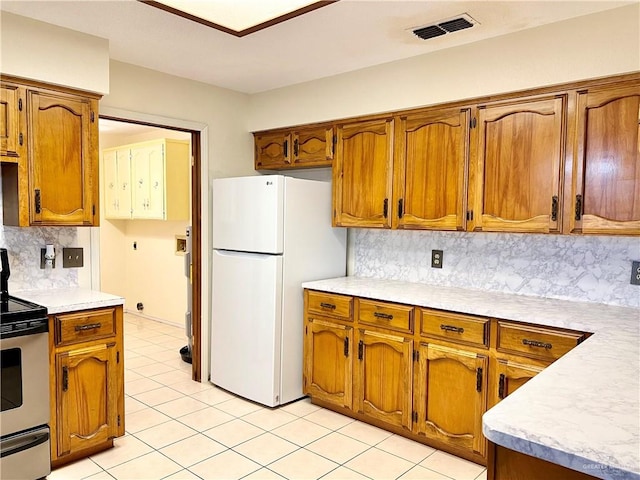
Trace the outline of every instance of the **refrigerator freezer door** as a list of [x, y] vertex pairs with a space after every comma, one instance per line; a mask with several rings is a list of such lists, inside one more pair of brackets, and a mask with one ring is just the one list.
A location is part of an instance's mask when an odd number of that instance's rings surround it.
[[211, 350], [211, 382], [223, 388], [248, 399], [269, 406], [279, 405], [280, 400], [280, 369], [282, 298], [282, 256], [220, 251], [213, 250], [213, 259]]
[[212, 224], [213, 248], [235, 251], [283, 254], [284, 177], [275, 175], [218, 179], [212, 182]]

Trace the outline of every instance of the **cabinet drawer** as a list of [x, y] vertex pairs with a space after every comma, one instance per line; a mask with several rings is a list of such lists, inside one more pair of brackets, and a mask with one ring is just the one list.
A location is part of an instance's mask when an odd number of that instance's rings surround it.
[[398, 330], [413, 332], [413, 312], [414, 308], [410, 306], [378, 302], [369, 300], [359, 299], [358, 320], [360, 323]]
[[308, 302], [307, 307], [309, 312], [341, 318], [345, 320], [351, 320], [353, 299], [352, 297], [313, 291], [308, 291]]
[[445, 339], [449, 341], [483, 347], [488, 347], [489, 331], [489, 320], [485, 318], [443, 312], [426, 309], [421, 309], [421, 334], [427, 336]]
[[56, 345], [64, 345], [97, 340], [115, 335], [115, 308], [107, 308], [105, 309], [74, 312], [54, 315], [55, 341]]
[[585, 333], [550, 329], [498, 321], [497, 350], [503, 352], [551, 361], [558, 359], [581, 342]]

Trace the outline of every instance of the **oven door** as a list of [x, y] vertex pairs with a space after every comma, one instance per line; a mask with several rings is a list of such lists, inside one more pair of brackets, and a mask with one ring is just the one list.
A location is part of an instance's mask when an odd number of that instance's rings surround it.
[[36, 427], [48, 424], [50, 415], [49, 392], [49, 361], [48, 332], [29, 334], [8, 338], [0, 338], [1, 372], [0, 396], [1, 398], [0, 433], [2, 437]]

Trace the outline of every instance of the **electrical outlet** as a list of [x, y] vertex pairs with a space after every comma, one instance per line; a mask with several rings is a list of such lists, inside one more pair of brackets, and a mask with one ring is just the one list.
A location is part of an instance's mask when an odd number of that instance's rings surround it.
[[442, 268], [443, 264], [443, 251], [441, 250], [432, 250], [431, 267], [434, 268]]
[[78, 268], [83, 267], [83, 248], [63, 248], [63, 268]]
[[[41, 248], [40, 267], [41, 269], [45, 269], [46, 261], [45, 257], [46, 251], [46, 249], [45, 248]], [[55, 257], [52, 261], [52, 263], [51, 268], [55, 268], [55, 261], [56, 263]]]
[[640, 261], [632, 261], [632, 267], [630, 284], [635, 285], [640, 285]]

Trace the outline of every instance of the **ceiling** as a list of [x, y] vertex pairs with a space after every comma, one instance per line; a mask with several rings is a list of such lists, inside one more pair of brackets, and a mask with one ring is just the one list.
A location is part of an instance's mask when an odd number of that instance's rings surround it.
[[[351, 0], [343, 0], [240, 38], [133, 0], [22, 1], [0, 0], [2, 10], [108, 39], [112, 59], [234, 90], [251, 94], [364, 68], [592, 13], [631, 4], [636, 1], [515, 1]], [[470, 15], [478, 24], [471, 28], [428, 40], [420, 40], [411, 33], [414, 28], [450, 19], [464, 13]]]

